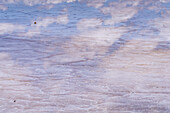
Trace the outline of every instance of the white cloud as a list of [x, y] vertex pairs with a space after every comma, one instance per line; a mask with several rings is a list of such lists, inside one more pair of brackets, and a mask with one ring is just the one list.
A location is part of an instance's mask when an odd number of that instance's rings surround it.
[[56, 23], [63, 24], [67, 24], [69, 22], [68, 17], [68, 15], [61, 15], [57, 17]]
[[14, 4], [23, 2], [25, 5], [31, 6], [39, 4], [43, 5], [52, 4], [58, 4], [63, 2], [67, 2], [68, 3], [76, 1], [77, 0], [1, 0], [1, 3], [10, 4], [14, 3]]
[[34, 27], [38, 27], [36, 28], [43, 27], [47, 27], [49, 25], [54, 23], [59, 24], [67, 24], [68, 22], [68, 16], [66, 15], [61, 15], [57, 17], [47, 17], [36, 21], [36, 24], [34, 24], [34, 21], [31, 26]]
[[90, 28], [95, 28], [101, 25], [102, 25], [102, 20], [101, 19], [93, 18], [91, 19], [84, 19], [80, 20], [77, 24], [77, 29], [81, 31], [82, 30], [88, 30]]
[[[96, 56], [96, 54], [101, 55], [105, 54], [108, 50], [109, 47], [117, 40], [126, 32], [127, 32], [127, 29], [122, 27], [107, 27], [99, 26], [96, 28], [87, 30], [87, 29], [81, 31], [80, 34], [76, 35], [72, 37], [71, 36], [71, 41], [70, 41], [64, 45], [63, 46], [65, 52], [68, 56], [72, 56], [74, 60], [76, 57], [77, 59], [82, 60], [87, 58], [88, 59], [93, 59], [99, 56]], [[69, 61], [71, 59], [70, 57]]]
[[[39, 4], [42, 5], [46, 5], [53, 4], [53, 5], [65, 2], [67, 3], [71, 3], [77, 1], [77, 0], [1, 0], [0, 2], [6, 4], [14, 4], [23, 2], [25, 5], [32, 6]], [[80, 2], [85, 3], [88, 5], [86, 6], [98, 8], [102, 6], [103, 6], [104, 2], [106, 2], [106, 0], [78, 0]]]
[[1, 3], [9, 4], [14, 3], [20, 2], [22, 0], [1, 0]]
[[[127, 29], [123, 27], [106, 27], [102, 26], [102, 20], [96, 18], [93, 18], [89, 19], [84, 19], [80, 20], [77, 24], [77, 29], [80, 30], [79, 34], [77, 34], [73, 36], [69, 37], [71, 38], [69, 41], [62, 44], [61, 47], [63, 51], [64, 52], [58, 55], [54, 55], [44, 59], [44, 67], [47, 68], [52, 64], [56, 62], [60, 64], [69, 64], [82, 62], [86, 62], [88, 58], [89, 59], [94, 59], [99, 56], [102, 55], [103, 55], [107, 52], [109, 47], [117, 40], [126, 32], [127, 32]], [[51, 51], [54, 51], [52, 50], [56, 47], [50, 47], [53, 48]]]
[[[108, 50], [109, 47], [116, 41], [125, 33], [129, 30], [128, 29], [124, 27], [108, 27], [102, 26], [103, 20], [96, 18], [93, 18], [89, 19], [84, 19], [80, 20], [77, 24], [77, 29], [80, 31], [79, 34], [77, 34], [71, 37], [71, 40], [67, 43], [66, 43], [61, 47], [63, 48], [65, 53], [67, 54], [63, 59], [63, 61], [65, 61], [64, 59], [69, 59], [66, 61], [71, 60], [69, 61], [83, 60], [87, 58], [88, 59], [93, 59], [99, 56], [96, 56], [96, 54], [101, 55], [105, 54]], [[67, 55], [70, 57], [71, 55], [72, 57], [73, 58], [67, 58]], [[61, 59], [60, 61], [62, 61]]]
[[97, 28], [93, 30], [91, 30], [85, 31], [81, 33], [77, 36], [75, 37], [76, 41], [80, 41], [80, 43], [83, 42], [81, 43], [86, 43], [87, 45], [92, 47], [95, 46], [108, 46], [112, 45], [112, 43], [118, 39], [122, 34], [123, 33], [126, 31], [125, 28], [113, 27], [101, 27]]
[[22, 36], [26, 36], [30, 37], [40, 34], [42, 29], [45, 28], [51, 24], [55, 23], [58, 24], [67, 24], [69, 20], [68, 21], [68, 16], [66, 15], [60, 15], [57, 17], [48, 17], [41, 19], [37, 20], [35, 25], [34, 22], [32, 22], [31, 27], [32, 28], [28, 29], [28, 32], [23, 32], [26, 30], [27, 26], [15, 24], [7, 23], [0, 23], [0, 35], [5, 34], [9, 34], [15, 32], [19, 32], [18, 36], [19, 35]]
[[40, 1], [41, 0], [23, 0], [24, 4], [31, 6], [38, 4], [43, 4], [44, 0]]
[[170, 41], [170, 31], [169, 33], [170, 29], [170, 11], [168, 11], [163, 15], [161, 16], [163, 17], [158, 18], [153, 21], [150, 22], [151, 26], [152, 25], [157, 29], [158, 29], [160, 33], [159, 32], [159, 37], [160, 41]]
[[164, 18], [166, 19], [161, 20], [163, 19], [158, 19], [156, 23], [156, 26], [157, 28], [160, 32], [159, 36], [161, 41], [162, 40], [170, 41], [170, 18]]
[[[29, 31], [23, 34], [24, 36], [33, 37], [31, 36], [39, 35], [40, 34], [42, 29], [44, 29], [49, 26], [49, 25], [54, 23], [59, 24], [67, 24], [69, 22], [68, 17], [67, 15], [60, 15], [57, 17], [48, 17], [41, 19], [40, 19], [36, 21], [32, 22], [31, 27], [31, 29], [27, 30]], [[36, 22], [36, 24], [33, 23]]]
[[0, 10], [6, 11], [8, 8], [5, 6], [0, 4]]
[[23, 35], [29, 37], [36, 36], [34, 35], [39, 35], [41, 32], [39, 28], [35, 28], [33, 29], [27, 30], [29, 31], [23, 34], [20, 35], [23, 36]]
[[42, 5], [38, 8], [41, 10], [42, 9], [48, 9], [48, 10], [54, 7], [54, 5], [48, 4], [46, 5]]
[[104, 3], [107, 1], [105, 0], [78, 0], [79, 2], [86, 3], [88, 5], [86, 6], [92, 7], [99, 8], [104, 5]]
[[[107, 15], [111, 15], [111, 19], [107, 19], [103, 22], [107, 25], [114, 25], [114, 24], [126, 21], [134, 16], [138, 11], [137, 7], [136, 7], [139, 3], [141, 1], [122, 1], [124, 2], [118, 1], [120, 2], [114, 2], [110, 3], [108, 7], [104, 7], [100, 9], [102, 13], [106, 14]], [[128, 5], [131, 5], [129, 8]]]
[[75, 2], [77, 0], [67, 0], [67, 3]]
[[160, 2], [166, 3], [170, 2], [170, 0], [160, 0]]
[[5, 23], [0, 23], [0, 32], [1, 36], [3, 34], [8, 34], [13, 32], [15, 31], [19, 32], [17, 31], [22, 31], [26, 28], [24, 26], [15, 24]]
[[114, 25], [114, 24], [126, 21], [134, 16], [134, 13], [135, 15], [137, 11], [131, 8], [127, 9], [123, 9], [116, 12], [114, 12], [113, 10], [117, 10], [115, 9], [112, 10], [113, 12], [111, 13], [112, 17], [111, 19], [104, 20], [106, 21], [104, 23], [107, 25]]

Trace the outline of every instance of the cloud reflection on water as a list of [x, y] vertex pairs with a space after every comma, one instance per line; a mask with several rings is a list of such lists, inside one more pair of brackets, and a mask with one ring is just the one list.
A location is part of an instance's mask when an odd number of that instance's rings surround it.
[[[1, 0], [0, 3], [0, 22], [0, 59], [1, 63], [0, 70], [0, 101], [0, 111], [8, 113], [13, 112], [64, 112], [66, 113], [71, 112], [97, 112], [101, 113], [112, 112], [169, 112], [169, 98], [169, 82], [170, 52], [167, 48], [169, 43], [169, 4], [168, 0], [133, 0], [135, 1], [128, 0], [124, 1], [120, 0], [67, 0]], [[161, 49], [157, 48], [162, 44], [164, 44]], [[12, 100], [16, 100], [15, 104]]]

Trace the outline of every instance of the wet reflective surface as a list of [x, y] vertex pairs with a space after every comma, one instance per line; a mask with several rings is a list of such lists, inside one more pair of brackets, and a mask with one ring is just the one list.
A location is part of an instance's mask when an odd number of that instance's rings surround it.
[[31, 0], [1, 0], [0, 3], [0, 90], [0, 113], [169, 113], [170, 111], [170, 32], [170, 0], [128, 0], [124, 1], [120, 0]]

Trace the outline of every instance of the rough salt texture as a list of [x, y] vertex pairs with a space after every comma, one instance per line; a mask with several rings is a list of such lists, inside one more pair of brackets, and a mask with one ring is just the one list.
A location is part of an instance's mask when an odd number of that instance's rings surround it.
[[1, 0], [0, 3], [0, 113], [170, 113], [170, 36], [169, 32], [170, 26], [170, 4], [169, 0], [116, 0], [54, 0]]

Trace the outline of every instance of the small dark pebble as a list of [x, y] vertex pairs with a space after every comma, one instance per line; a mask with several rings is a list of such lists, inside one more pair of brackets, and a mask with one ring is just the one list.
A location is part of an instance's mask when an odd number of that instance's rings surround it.
[[16, 100], [13, 101], [16, 102]]

